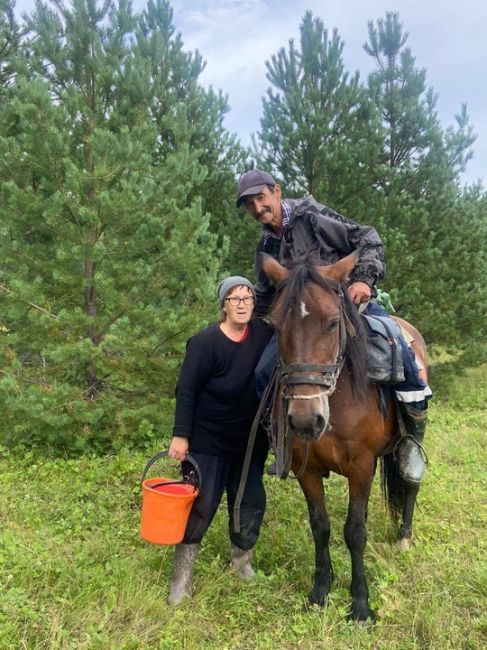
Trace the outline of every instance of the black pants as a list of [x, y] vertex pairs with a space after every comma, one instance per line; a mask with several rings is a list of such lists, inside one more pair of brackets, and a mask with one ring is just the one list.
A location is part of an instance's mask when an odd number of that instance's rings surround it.
[[244, 457], [243, 455], [233, 459], [194, 452], [190, 452], [198, 464], [202, 475], [202, 489], [193, 505], [183, 541], [188, 544], [200, 542], [210, 525], [222, 499], [224, 491], [226, 491], [229, 522], [229, 533], [232, 543], [244, 550], [250, 550], [255, 544], [258, 538], [266, 504], [266, 496], [263, 484], [263, 473], [267, 450], [254, 452], [250, 465], [246, 485], [241, 504], [240, 513], [240, 533], [235, 532], [233, 522], [233, 509], [240, 481]]

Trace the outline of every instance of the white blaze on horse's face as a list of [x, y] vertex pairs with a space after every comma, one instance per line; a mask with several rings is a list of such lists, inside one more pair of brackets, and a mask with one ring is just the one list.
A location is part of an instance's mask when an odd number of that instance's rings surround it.
[[303, 301], [301, 301], [300, 306], [300, 310], [301, 318], [304, 318], [310, 314], [306, 307], [306, 303]]

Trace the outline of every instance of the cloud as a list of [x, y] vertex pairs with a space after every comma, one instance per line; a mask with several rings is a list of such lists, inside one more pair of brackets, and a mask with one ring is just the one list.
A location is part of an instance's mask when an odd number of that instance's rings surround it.
[[200, 42], [214, 43], [216, 38], [216, 44], [228, 41], [235, 34], [253, 26], [265, 16], [269, 9], [268, 3], [262, 0], [191, 0], [178, 3], [175, 9], [175, 17], [183, 29], [184, 36], [196, 36]]

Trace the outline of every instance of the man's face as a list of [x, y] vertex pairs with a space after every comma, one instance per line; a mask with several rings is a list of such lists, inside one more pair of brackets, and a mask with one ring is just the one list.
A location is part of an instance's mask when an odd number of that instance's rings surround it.
[[261, 193], [248, 196], [245, 200], [245, 207], [252, 217], [264, 225], [267, 225], [276, 230], [282, 228], [281, 197], [281, 190], [280, 186], [276, 184], [272, 190], [266, 186]]

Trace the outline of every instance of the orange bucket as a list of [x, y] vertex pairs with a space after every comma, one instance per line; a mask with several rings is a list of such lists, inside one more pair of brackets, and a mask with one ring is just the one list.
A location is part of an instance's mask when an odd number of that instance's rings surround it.
[[186, 458], [194, 467], [196, 472], [191, 472], [189, 477], [184, 477], [180, 480], [160, 477], [145, 479], [146, 475], [151, 466], [159, 459], [168, 456], [165, 450], [153, 457], [148, 463], [142, 475], [142, 490], [143, 496], [140, 534], [143, 539], [154, 544], [170, 545], [179, 543], [183, 539], [192, 506], [201, 488], [201, 474], [198, 466], [194, 459], [188, 454]]

